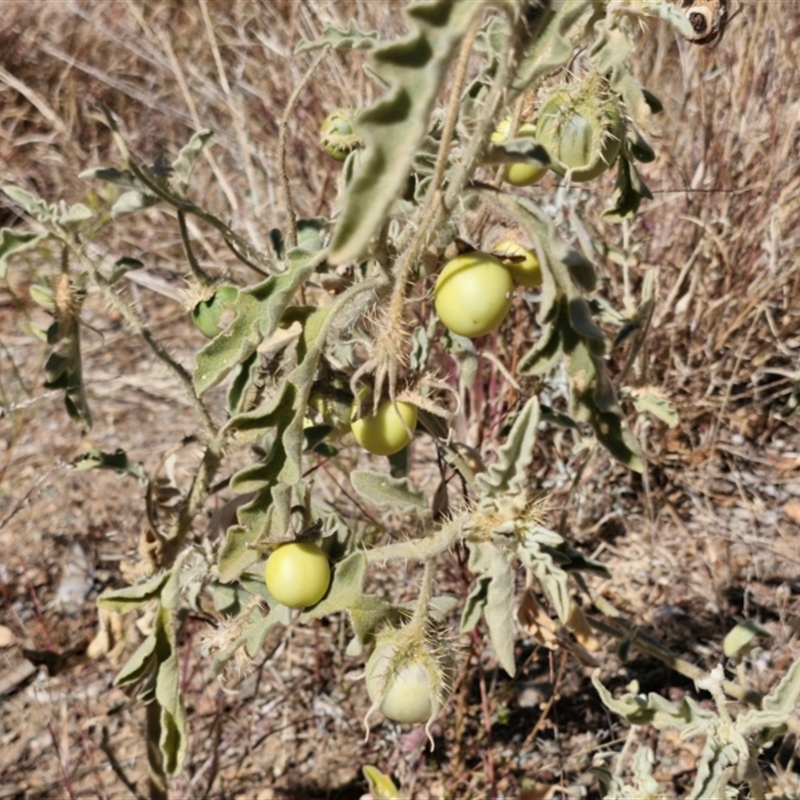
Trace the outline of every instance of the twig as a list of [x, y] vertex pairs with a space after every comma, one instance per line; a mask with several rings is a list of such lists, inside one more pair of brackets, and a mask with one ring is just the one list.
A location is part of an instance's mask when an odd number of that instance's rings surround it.
[[185, 253], [192, 273], [195, 279], [203, 286], [212, 286], [213, 282], [199, 265], [192, 249], [188, 229], [186, 223], [186, 216], [184, 211], [177, 209], [177, 215], [181, 237]]
[[148, 800], [139, 790], [136, 784], [129, 779], [125, 773], [115, 754], [111, 745], [107, 726], [102, 726], [102, 734], [100, 744], [100, 748], [107, 758], [110, 766], [112, 770], [119, 779], [137, 800]]
[[86, 257], [77, 243], [73, 243], [73, 248], [84, 265], [88, 267], [94, 282], [99, 289], [104, 299], [108, 301], [138, 335], [142, 337], [159, 360], [163, 362], [183, 387], [188, 397], [201, 419], [209, 439], [216, 438], [219, 429], [205, 405], [196, 393], [191, 376], [186, 369], [172, 358], [160, 342], [154, 337], [149, 329], [133, 310], [113, 289], [111, 285], [101, 273], [92, 260]]

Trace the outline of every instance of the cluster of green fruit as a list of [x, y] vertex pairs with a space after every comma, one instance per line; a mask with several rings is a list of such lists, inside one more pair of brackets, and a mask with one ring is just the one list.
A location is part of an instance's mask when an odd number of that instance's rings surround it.
[[[436, 281], [433, 304], [440, 320], [454, 334], [473, 338], [488, 334], [501, 324], [512, 306], [515, 284], [534, 289], [542, 284], [541, 263], [535, 251], [510, 238], [493, 245], [491, 253], [476, 251], [465, 252], [446, 263]], [[546, 148], [551, 161], [547, 167], [528, 163], [511, 163], [504, 168], [503, 179], [516, 186], [527, 186], [539, 180], [550, 169], [575, 181], [592, 180], [612, 165], [618, 155], [625, 126], [612, 105], [592, 106], [562, 89], [548, 97], [541, 106], [538, 124], [522, 122], [513, 137], [533, 137]], [[413, 625], [380, 633], [366, 665], [367, 692], [375, 708], [392, 720], [409, 723], [427, 722], [435, 713], [448, 684], [448, 658]], [[315, 606], [329, 591], [332, 570], [325, 551], [316, 543], [295, 541], [276, 546], [265, 563], [264, 576], [267, 590], [275, 601], [292, 609]], [[419, 411], [413, 403], [383, 398], [369, 414], [360, 414], [361, 397], [353, 402], [349, 426], [357, 443], [373, 455], [390, 456], [407, 447], [414, 435]], [[353, 128], [354, 109], [335, 112], [323, 122], [320, 140], [327, 153], [341, 162], [361, 144]], [[221, 285], [211, 297], [195, 304], [191, 315], [199, 330], [212, 339], [226, 327], [226, 315], [237, 297], [236, 287]], [[499, 124], [491, 139], [496, 145], [508, 139], [512, 120], [506, 119]]]
[[[391, 628], [379, 634], [367, 663], [365, 677], [368, 696], [376, 709], [394, 721], [413, 724], [426, 722], [431, 719], [446, 692], [452, 670], [452, 661], [438, 650], [415, 625], [398, 629]], [[270, 555], [265, 565], [264, 574], [267, 590], [276, 601], [290, 608], [303, 608], [313, 606], [325, 596], [331, 583], [331, 570], [327, 556], [320, 546], [311, 542], [289, 542], [278, 546]]]

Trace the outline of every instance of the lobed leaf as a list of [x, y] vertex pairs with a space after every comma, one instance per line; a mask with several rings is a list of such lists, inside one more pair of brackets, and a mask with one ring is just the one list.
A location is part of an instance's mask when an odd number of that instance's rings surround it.
[[8, 228], [2, 228], [0, 231], [0, 280], [6, 277], [8, 264], [11, 257], [18, 254], [34, 248], [42, 241], [47, 238], [47, 234], [28, 231], [18, 231]]
[[538, 399], [535, 395], [528, 399], [513, 425], [505, 442], [499, 450], [497, 461], [488, 467], [486, 471], [475, 476], [476, 484], [483, 494], [492, 496], [515, 495], [524, 492], [529, 482], [528, 470], [533, 458], [540, 415]]
[[388, 211], [405, 187], [411, 164], [418, 147], [428, 132], [429, 120], [434, 103], [442, 88], [450, 61], [475, 16], [483, 10], [483, 4], [453, 0], [428, 0], [428, 2], [412, 2], [403, 10], [414, 31], [404, 39], [376, 47], [370, 54], [370, 64], [375, 73], [388, 88], [385, 96], [359, 114], [357, 125], [365, 144], [347, 192], [331, 246], [330, 262], [340, 264], [363, 256], [370, 240], [384, 222]]
[[511, 677], [515, 675], [513, 607], [514, 599], [514, 575], [506, 555], [491, 542], [478, 542], [468, 541], [469, 552], [468, 567], [472, 573], [478, 576], [476, 583], [466, 602], [461, 622], [461, 631], [467, 631], [474, 628], [481, 611], [485, 617], [491, 641], [494, 647], [500, 664]]
[[328, 46], [334, 49], [372, 49], [380, 40], [380, 35], [376, 32], [368, 32], [362, 30], [355, 19], [350, 19], [347, 28], [343, 30], [332, 26], [325, 28], [321, 35], [314, 40], [301, 39], [295, 47], [295, 54], [313, 50]]

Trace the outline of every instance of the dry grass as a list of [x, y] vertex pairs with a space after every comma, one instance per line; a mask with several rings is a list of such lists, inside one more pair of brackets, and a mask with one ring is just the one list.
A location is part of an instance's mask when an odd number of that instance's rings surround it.
[[[652, 462], [646, 481], [640, 481], [599, 458], [584, 472], [569, 520], [575, 541], [608, 564], [615, 578], [597, 589], [660, 639], [704, 667], [719, 662], [721, 639], [737, 618], [754, 616], [774, 634], [753, 678], [766, 690], [797, 654], [800, 539], [800, 438], [795, 420], [778, 417], [799, 362], [800, 77], [795, 49], [800, 33], [800, 8], [795, 2], [748, 2], [714, 51], [686, 46], [662, 29], [650, 35], [637, 69], [643, 82], [666, 103], [657, 162], [642, 169], [655, 196], [634, 223], [612, 227], [590, 213], [593, 235], [614, 250], [600, 259], [604, 295], [617, 307], [630, 307], [648, 268], [657, 268], [659, 293], [652, 328], [631, 383], [661, 388], [682, 415], [677, 430], [649, 421], [638, 430]], [[0, 421], [1, 594], [3, 621], [16, 641], [0, 651], [0, 798], [118, 797], [126, 791], [108, 761], [112, 752], [126, 775], [143, 787], [142, 713], [110, 685], [114, 668], [73, 659], [57, 676], [27, 675], [21, 649], [62, 653], [94, 634], [96, 592], [118, 581], [118, 561], [130, 557], [144, 517], [132, 482], [71, 472], [64, 464], [91, 444], [110, 451], [119, 446], [149, 466], [191, 426], [181, 395], [152, 357], [96, 299], [88, 300], [85, 357], [95, 404], [104, 408], [88, 443], [67, 423], [60, 398], [41, 390], [41, 350], [25, 333], [33, 308], [26, 287], [49, 264], [34, 260], [11, 274], [11, 290], [0, 293], [0, 403], [18, 410]], [[0, 181], [26, 185], [48, 199], [84, 200], [89, 187], [75, 177], [84, 168], [116, 161], [109, 134], [91, 107], [101, 98], [117, 113], [134, 152], [150, 163], [162, 149], [173, 156], [196, 128], [211, 127], [218, 137], [198, 175], [197, 191], [211, 209], [259, 246], [271, 227], [282, 227], [276, 166], [278, 123], [289, 96], [313, 58], [291, 54], [295, 40], [356, 17], [364, 27], [393, 31], [401, 23], [387, 2], [190, 2], [106, 3], [5, 0], [0, 18]], [[208, 679], [201, 659], [187, 658], [184, 677], [190, 703], [193, 750], [173, 792], [179, 797], [357, 797], [364, 789], [359, 767], [370, 762], [395, 775], [414, 798], [536, 794], [533, 783], [591, 787], [585, 771], [602, 747], [618, 750], [625, 729], [599, 709], [582, 666], [526, 643], [518, 680], [506, 681], [478, 642], [431, 756], [416, 732], [401, 735], [385, 724], [363, 743], [360, 719], [367, 708], [356, 661], [341, 654], [339, 621], [276, 634], [257, 670], [229, 695]], [[104, 253], [140, 257], [158, 290], [130, 282], [129, 296], [178, 358], [189, 362], [200, 341], [181, 314], [182, 254], [173, 218], [149, 211], [107, 231], [96, 244]], [[338, 170], [317, 147], [315, 131], [323, 115], [338, 106], [364, 104], [373, 92], [356, 54], [331, 55], [304, 92], [291, 128], [289, 169], [294, 201], [300, 215], [327, 214]], [[645, 688], [680, 695], [689, 685], [643, 658], [620, 665], [609, 642], [605, 673], [618, 686], [636, 676]], [[663, 735], [652, 739], [659, 757], [657, 775], [677, 795], [689, 783], [697, 752]], [[212, 230], [193, 228], [202, 265], [218, 274], [242, 269]], [[799, 791], [790, 738], [768, 755], [771, 786], [776, 793]], [[75, 602], [64, 589], [64, 576], [88, 566], [94, 575], [92, 595]], [[546, 463], [537, 477], [564, 499], [553, 463]], [[463, 573], [454, 561], [446, 580], [463, 592]], [[16, 214], [0, 204], [0, 225], [14, 224]], [[199, 620], [188, 625], [192, 645], [202, 633]]]

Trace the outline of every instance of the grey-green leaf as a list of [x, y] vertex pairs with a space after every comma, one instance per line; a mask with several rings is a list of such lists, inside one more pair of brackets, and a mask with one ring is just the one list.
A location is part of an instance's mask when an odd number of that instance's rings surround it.
[[41, 241], [47, 238], [47, 234], [28, 231], [19, 231], [8, 228], [2, 228], [0, 231], [0, 279], [5, 278], [9, 259], [13, 256], [36, 247]]
[[395, 478], [387, 474], [362, 470], [357, 470], [350, 474], [351, 483], [360, 497], [369, 503], [383, 509], [401, 514], [414, 513], [423, 516], [428, 516], [430, 512], [424, 493], [407, 478]]
[[365, 143], [334, 234], [330, 257], [331, 264], [340, 264], [362, 256], [370, 240], [384, 222], [387, 212], [404, 188], [415, 152], [428, 132], [431, 111], [446, 77], [448, 65], [474, 17], [483, 11], [483, 3], [430, 0], [410, 3], [404, 10], [413, 31], [406, 38], [377, 47], [370, 54], [371, 65], [375, 72], [389, 87], [385, 95], [358, 116], [358, 130]]
[[171, 182], [175, 193], [182, 197], [186, 197], [191, 175], [199, 156], [213, 133], [210, 129], [204, 129], [195, 133], [187, 144], [181, 150], [172, 165], [172, 171]]

